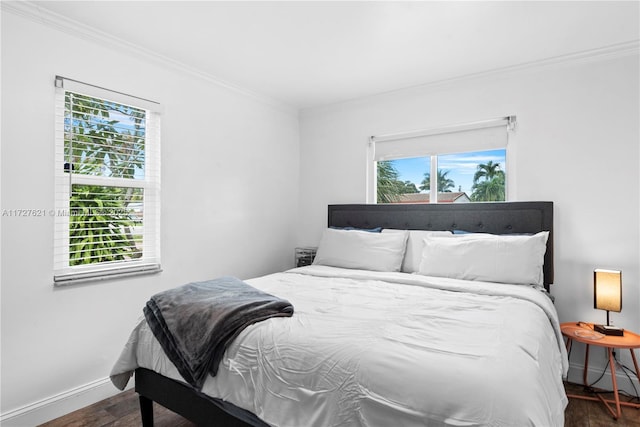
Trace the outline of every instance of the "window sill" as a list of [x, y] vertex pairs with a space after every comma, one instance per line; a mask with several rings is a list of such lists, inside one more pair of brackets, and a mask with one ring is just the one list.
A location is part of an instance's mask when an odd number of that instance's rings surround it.
[[54, 275], [53, 286], [58, 287], [67, 286], [91, 282], [117, 279], [134, 276], [160, 273], [162, 270], [160, 264], [148, 264], [144, 265], [140, 265], [116, 268], [98, 270], [81, 272], [76, 272]]

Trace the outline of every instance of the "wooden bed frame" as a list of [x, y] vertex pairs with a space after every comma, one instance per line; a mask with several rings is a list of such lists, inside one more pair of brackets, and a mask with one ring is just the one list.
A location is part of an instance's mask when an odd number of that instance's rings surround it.
[[[549, 231], [544, 268], [544, 284], [547, 291], [553, 282], [553, 202], [499, 202], [493, 203], [429, 204], [390, 204], [368, 205], [359, 204], [341, 205], [328, 205], [328, 226], [368, 228], [381, 227], [386, 228], [428, 230], [457, 230], [471, 232], [483, 232], [497, 234], [516, 234]], [[140, 405], [143, 427], [153, 427], [153, 401], [179, 414], [201, 426], [268, 426], [254, 414], [225, 401], [207, 396], [188, 385], [168, 378], [148, 369], [138, 368], [135, 372], [135, 389], [140, 398]]]

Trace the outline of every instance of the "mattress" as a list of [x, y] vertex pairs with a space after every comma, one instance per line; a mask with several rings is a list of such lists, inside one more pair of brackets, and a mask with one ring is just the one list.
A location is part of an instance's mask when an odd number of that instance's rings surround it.
[[[228, 348], [216, 376], [207, 378], [202, 390], [205, 394], [228, 401], [255, 414], [267, 423], [274, 426], [482, 426], [563, 426], [567, 400], [562, 381], [569, 367], [555, 307], [540, 287], [460, 280], [403, 273], [377, 272], [313, 265], [248, 280], [249, 285], [290, 301], [296, 310], [292, 318], [272, 318], [247, 327]], [[135, 327], [111, 373], [114, 384], [123, 389], [135, 368], [144, 367], [176, 380], [184, 381], [164, 353], [142, 317]]]

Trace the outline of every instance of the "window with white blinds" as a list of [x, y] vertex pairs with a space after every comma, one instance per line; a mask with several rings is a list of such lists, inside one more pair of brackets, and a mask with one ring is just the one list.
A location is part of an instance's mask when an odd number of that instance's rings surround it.
[[[515, 115], [501, 118], [440, 127], [409, 132], [375, 136], [371, 137], [369, 147], [369, 162], [367, 170], [367, 203], [427, 203], [473, 201], [488, 201], [505, 200], [506, 194], [505, 165], [507, 159], [508, 133], [515, 127]], [[463, 182], [452, 180], [450, 176], [455, 176]], [[417, 176], [418, 167], [421, 173]]]
[[55, 200], [54, 281], [56, 285], [73, 284], [86, 281], [158, 272], [160, 268], [160, 111], [157, 103], [56, 76]]

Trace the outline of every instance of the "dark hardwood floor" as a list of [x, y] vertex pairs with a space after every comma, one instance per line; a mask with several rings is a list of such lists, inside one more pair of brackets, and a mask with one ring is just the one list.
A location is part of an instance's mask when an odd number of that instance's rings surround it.
[[[43, 424], [40, 426], [53, 427], [133, 427], [142, 425], [140, 416], [138, 395], [132, 389], [122, 393]], [[194, 427], [195, 424], [159, 405], [154, 404], [154, 427]]]
[[[603, 404], [598, 401], [589, 401], [578, 399], [569, 399], [569, 403], [565, 412], [565, 427], [603, 427], [608, 426], [631, 427], [640, 427], [640, 409], [636, 409], [628, 406], [622, 406], [622, 415], [617, 421], [613, 419]], [[576, 394], [580, 395], [585, 394], [583, 390], [583, 386], [574, 384], [565, 384], [565, 388], [568, 394]], [[606, 393], [603, 397], [613, 399], [613, 393]], [[629, 400], [629, 398], [621, 395], [621, 400]]]
[[[132, 389], [110, 398], [41, 425], [47, 427], [124, 427], [141, 425], [137, 395]], [[615, 421], [600, 402], [594, 402], [575, 399], [571, 399], [566, 410], [565, 427], [603, 427], [607, 426], [630, 427], [640, 427], [640, 410], [624, 406], [622, 418]], [[195, 425], [182, 417], [154, 403], [154, 418], [156, 427], [194, 427]], [[582, 394], [582, 386], [566, 384], [567, 393], [576, 394]]]

